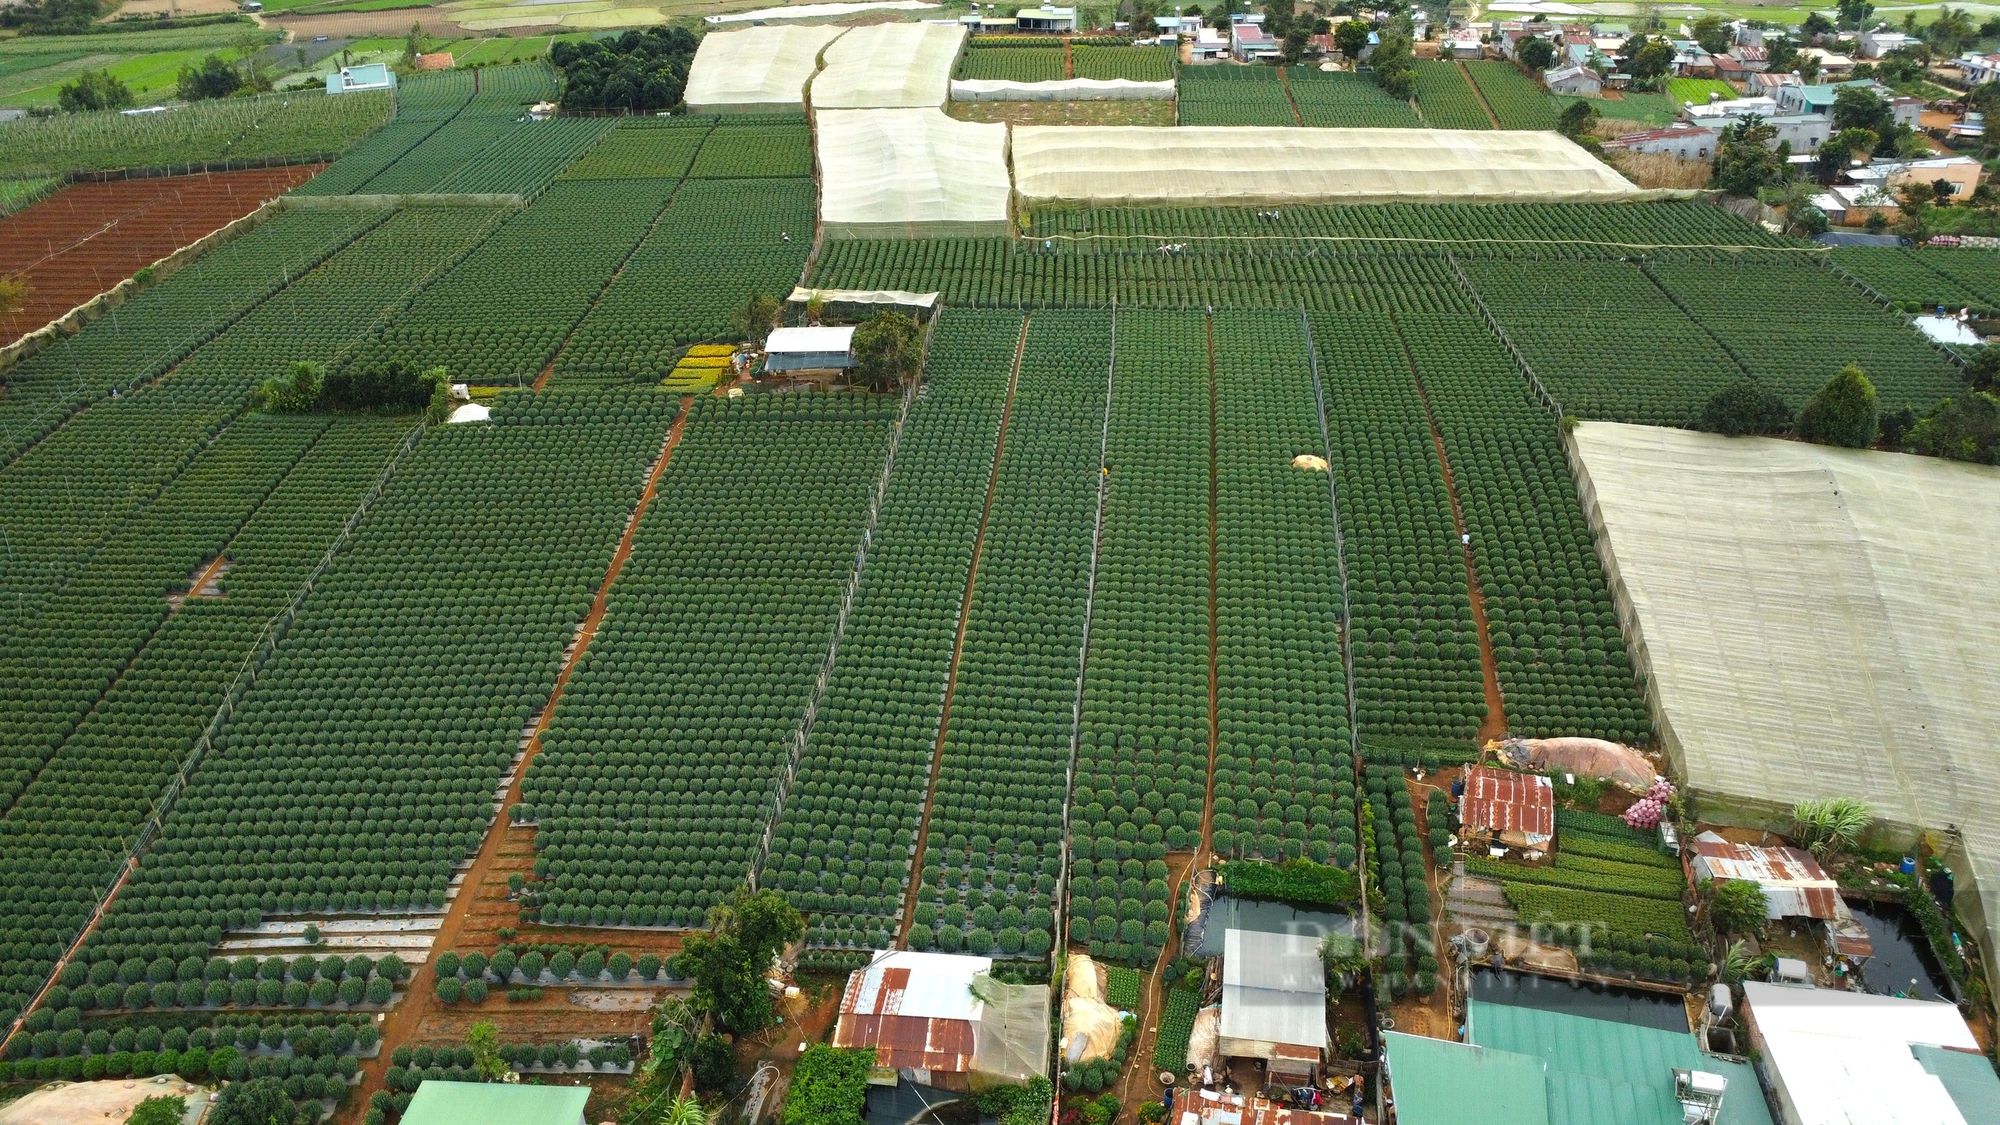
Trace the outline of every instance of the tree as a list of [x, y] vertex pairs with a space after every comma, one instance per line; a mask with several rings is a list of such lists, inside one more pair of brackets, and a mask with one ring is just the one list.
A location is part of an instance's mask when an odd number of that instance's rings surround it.
[[420, 22], [413, 22], [405, 37], [403, 62], [406, 66], [415, 64], [422, 51], [422, 34]]
[[1760, 929], [1767, 916], [1767, 900], [1761, 885], [1752, 880], [1715, 880], [1711, 885], [1709, 912], [1711, 923], [1719, 933], [1734, 934], [1753, 934]]
[[61, 87], [58, 92], [58, 105], [64, 112], [78, 112], [122, 109], [131, 107], [136, 103], [133, 93], [123, 81], [111, 75], [108, 70], [85, 71], [72, 82]]
[[768, 336], [779, 314], [781, 306], [777, 299], [767, 294], [760, 293], [750, 297], [733, 317], [733, 325], [744, 338], [761, 345]]
[[1777, 132], [1756, 115], [1749, 115], [1723, 131], [1713, 163], [1711, 186], [1730, 194], [1753, 197], [1763, 188], [1777, 184], [1785, 178], [1786, 168], [1784, 161], [1768, 145]]
[[877, 314], [855, 328], [852, 341], [855, 363], [855, 375], [859, 382], [873, 390], [886, 391], [916, 376], [921, 362], [920, 330], [915, 320], [906, 314], [887, 311]]
[[[740, 888], [729, 902], [711, 910], [708, 930], [690, 937], [674, 960], [675, 974], [693, 981], [692, 1008], [711, 1013], [728, 1029], [741, 1033], [757, 1032], [773, 1021], [772, 1000], [763, 978], [781, 949], [804, 934], [804, 921], [795, 908], [769, 888], [755, 893]], [[698, 1054], [693, 1065], [700, 1067]]]
[[1836, 6], [1839, 16], [1839, 27], [1861, 31], [1874, 9], [1874, 5], [1867, 0], [1837, 0]]
[[289, 365], [286, 375], [265, 380], [259, 390], [266, 411], [280, 413], [304, 413], [312, 410], [318, 404], [322, 387], [322, 374], [319, 365], [305, 361], [296, 361]]
[[1914, 425], [1907, 438], [1908, 449], [1915, 453], [1971, 463], [2000, 464], [2000, 399], [1989, 393], [1972, 391], [1960, 396], [1944, 400], [1934, 412]]
[[1817, 42], [1835, 33], [1837, 29], [1832, 21], [1828, 20], [1821, 12], [1815, 11], [1808, 14], [1801, 26], [1802, 32], [1810, 41]]
[[1805, 845], [1812, 854], [1822, 859], [1853, 847], [1873, 819], [1873, 813], [1868, 805], [1856, 799], [1843, 797], [1806, 800], [1795, 804], [1791, 812], [1793, 840]]
[[179, 1096], [157, 1096], [144, 1099], [134, 1108], [125, 1125], [180, 1125], [186, 1111], [186, 1100]]
[[1893, 113], [1887, 102], [1866, 87], [1858, 86], [1843, 86], [1836, 89], [1832, 115], [1833, 126], [1836, 131], [1852, 129], [1864, 129], [1873, 133], [1879, 138], [1893, 135], [1895, 128]]
[[1371, 65], [1378, 85], [1385, 93], [1405, 101], [1412, 96], [1414, 89], [1414, 61], [1411, 41], [1408, 35], [1400, 31], [1385, 30], [1378, 33], [1378, 42], [1371, 56]]
[[448, 383], [447, 370], [441, 366], [424, 370], [407, 360], [387, 360], [346, 365], [325, 376], [322, 382], [320, 406], [337, 409], [406, 412], [426, 409], [434, 403], [438, 386]]
[[1598, 109], [1586, 100], [1577, 100], [1565, 107], [1558, 118], [1559, 131], [1564, 135], [1574, 138], [1589, 132], [1599, 117]]
[[697, 1039], [692, 1054], [692, 1069], [696, 1088], [715, 1091], [726, 1089], [735, 1079], [735, 1063], [729, 1042], [719, 1035], [710, 1034]]
[[1696, 21], [1692, 27], [1693, 37], [1703, 50], [1712, 55], [1719, 55], [1725, 53], [1733, 43], [1730, 30], [1719, 15], [1707, 15]]
[[1838, 373], [1803, 405], [1800, 414], [1800, 435], [1807, 440], [1852, 448], [1867, 448], [1873, 443], [1879, 428], [1880, 408], [1876, 390], [1860, 367], [1851, 365]]
[[1766, 36], [1765, 43], [1770, 73], [1788, 73], [1794, 69], [1799, 58], [1797, 45], [1787, 38], [1774, 38]]
[[19, 27], [32, 35], [75, 35], [91, 31], [93, 23], [103, 14], [104, 9], [99, 0], [26, 0], [20, 4], [0, 9], [0, 27]]
[[491, 1021], [481, 1021], [473, 1024], [468, 1031], [465, 1041], [473, 1056], [473, 1068], [480, 1081], [491, 1082], [501, 1081], [511, 1070], [510, 1064], [500, 1056], [501, 1041], [496, 1027]]
[[1744, 379], [1727, 386], [1712, 396], [1704, 406], [1695, 428], [1727, 436], [1750, 436], [1777, 433], [1789, 428], [1791, 411], [1782, 399], [1754, 380]]
[[1333, 33], [1336, 46], [1343, 56], [1351, 60], [1358, 60], [1366, 48], [1371, 30], [1370, 25], [1362, 21], [1349, 19], [1336, 25]]
[[1309, 40], [1309, 28], [1302, 24], [1296, 24], [1286, 29], [1281, 41], [1281, 59], [1286, 65], [1296, 64], [1303, 55]]
[[1627, 69], [1635, 80], [1646, 81], [1660, 78], [1671, 68], [1675, 54], [1672, 43], [1664, 39], [1653, 39], [1648, 41], [1627, 59]]
[[187, 66], [180, 70], [178, 80], [178, 96], [184, 101], [190, 102], [229, 97], [244, 86], [243, 77], [233, 65], [217, 54], [210, 54], [204, 58], [199, 67]]
[[1522, 39], [1517, 50], [1518, 58], [1523, 65], [1535, 70], [1544, 70], [1556, 60], [1556, 47], [1548, 39], [1540, 37], [1530, 37]]
[[869, 1074], [875, 1063], [873, 1050], [842, 1050], [817, 1044], [807, 1048], [796, 1063], [783, 1110], [782, 1125], [862, 1125]]
[[265, 1077], [226, 1085], [213, 1103], [204, 1125], [295, 1125], [297, 1118], [293, 1103], [278, 1078]]

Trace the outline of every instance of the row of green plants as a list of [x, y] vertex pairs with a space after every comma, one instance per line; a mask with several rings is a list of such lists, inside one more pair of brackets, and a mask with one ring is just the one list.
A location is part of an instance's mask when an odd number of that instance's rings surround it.
[[1629, 865], [1609, 860], [1581, 862], [1565, 853], [1559, 853], [1551, 867], [1503, 863], [1474, 857], [1468, 861], [1468, 873], [1490, 878], [1555, 887], [1596, 891], [1679, 902], [1685, 890], [1685, 882], [1677, 869], [1666, 869], [1644, 865]]
[[1559, 243], [1568, 240], [1605, 243], [1780, 246], [1789, 242], [1720, 208], [1693, 201], [1601, 204], [1569, 203], [1306, 205], [1281, 207], [1276, 214], [1247, 207], [1049, 208], [1034, 212], [1032, 234], [1037, 237], [1080, 232], [1168, 237], [1236, 234], [1264, 236], [1434, 239], [1446, 243], [1506, 242]]
[[[898, 444], [896, 461], [840, 652], [774, 838], [767, 878], [808, 914], [808, 940], [829, 944], [871, 944], [869, 930], [885, 936], [902, 913], [909, 852], [922, 819], [945, 684], [955, 644], [957, 615], [966, 587], [1021, 324], [1020, 314], [952, 311], [935, 328], [924, 397], [913, 405]], [[834, 911], [837, 895], [847, 896], [849, 910]]]
[[725, 120], [707, 135], [687, 175], [696, 179], [740, 179], [810, 177], [813, 173], [812, 137], [804, 117], [737, 122]]
[[1558, 126], [1555, 100], [1511, 63], [1498, 61], [1472, 61], [1465, 64], [1476, 86], [1504, 130], [1553, 130]]
[[441, 427], [427, 432], [302, 607], [287, 637], [228, 719], [151, 852], [82, 950], [85, 964], [129, 958], [185, 957], [270, 915], [381, 911], [443, 905], [453, 867], [478, 847], [494, 812], [492, 793], [516, 753], [523, 728], [549, 697], [567, 643], [588, 608], [673, 412], [673, 399], [637, 389], [620, 393], [515, 395], [501, 399], [490, 425]]
[[1188, 126], [1295, 126], [1301, 123], [1285, 87], [1281, 69], [1266, 67], [1207, 67], [1185, 67], [1178, 77], [1178, 124]]
[[537, 983], [546, 977], [560, 983], [573, 979], [586, 983], [606, 980], [621, 984], [636, 979], [649, 982], [659, 980], [666, 963], [657, 955], [648, 953], [635, 957], [622, 951], [608, 952], [605, 947], [581, 947], [582, 952], [558, 945], [553, 953], [545, 953], [543, 947], [522, 947], [518, 954], [515, 947], [503, 945], [489, 956], [481, 951], [440, 953], [431, 968], [436, 979], [485, 980], [505, 984], [517, 977], [524, 982]]
[[[1356, 683], [1356, 723], [1364, 737], [1470, 740], [1485, 713], [1478, 642], [1471, 611], [1464, 559], [1429, 422], [1392, 320], [1384, 313], [1316, 314], [1312, 319], [1335, 487], [1338, 492], [1350, 619], [1349, 646]], [[1395, 764], [1371, 752], [1363, 752], [1370, 763]]]
[[688, 180], [675, 192], [673, 201], [587, 316], [554, 364], [551, 386], [658, 381], [672, 369], [686, 344], [733, 337], [735, 315], [752, 295], [788, 293], [801, 274], [814, 229], [815, 190], [811, 178]]
[[1370, 885], [1371, 893], [1380, 895], [1384, 917], [1392, 923], [1429, 924], [1432, 914], [1424, 849], [1430, 826], [1417, 820], [1401, 768], [1389, 766], [1368, 766], [1364, 768], [1365, 794], [1370, 817], [1373, 846]]
[[[894, 399], [850, 394], [790, 394], [698, 399], [643, 520], [601, 628], [577, 666], [523, 787], [523, 818], [539, 822], [535, 883], [541, 921], [559, 924], [695, 925], [751, 871], [836, 621], [895, 414]], [[842, 833], [882, 852], [857, 893], [880, 894], [883, 880], [897, 888], [907, 860], [887, 856], [896, 828], [872, 818]]]
[[1211, 840], [1215, 854], [1353, 865], [1334, 854], [1340, 845], [1353, 846], [1353, 775], [1341, 633], [1344, 615], [1338, 532], [1328, 474], [1296, 465], [1294, 458], [1326, 456], [1303, 320], [1295, 313], [1218, 313], [1211, 318], [1213, 366], [1212, 405], [1213, 571], [1217, 750]]
[[1171, 80], [1174, 76], [1176, 52], [1169, 48], [1124, 45], [1102, 46], [1073, 44], [1070, 53], [1070, 63], [1076, 78], [1106, 80], [1117, 79], [1144, 82], [1159, 82]]
[[393, 105], [390, 94], [373, 92], [330, 97], [312, 90], [247, 98], [229, 98], [178, 106], [167, 112], [128, 115], [115, 110], [64, 114], [13, 122], [4, 151], [0, 151], [0, 179], [81, 171], [163, 167], [210, 161], [251, 160], [339, 153], [361, 140], [388, 120]]
[[551, 182], [556, 175], [603, 139], [613, 126], [613, 118], [555, 118], [543, 121], [508, 122], [489, 143], [463, 165], [440, 178], [424, 190], [444, 194], [510, 193], [533, 197]]
[[552, 177], [607, 130], [603, 122], [530, 122], [521, 120], [530, 105], [555, 97], [555, 73], [545, 62], [479, 69], [476, 82], [472, 71], [446, 71], [412, 77], [400, 85], [396, 119], [299, 190], [301, 194], [391, 194], [442, 191], [449, 180], [453, 191], [531, 191]]
[[[1072, 825], [1074, 853], [1099, 859], [1160, 859], [1170, 845], [1166, 827], [1178, 827], [1186, 848], [1198, 844], [1209, 762], [1210, 392], [1207, 327], [1202, 315], [1121, 311], [1117, 319], [1117, 364], [1110, 402], [1103, 523], [1091, 625]], [[1165, 919], [1155, 931], [1123, 924], [1142, 921], [1145, 901], [1122, 898], [1116, 948], [1101, 949], [1111, 960], [1153, 962], [1166, 941]], [[1167, 908], [1162, 882], [1157, 905]]]
[[[330, 1023], [309, 1024], [287, 1020], [264, 1021], [254, 1014], [235, 1022], [189, 1028], [176, 1026], [86, 1026], [75, 1006], [58, 1009], [46, 1004], [30, 1014], [23, 1032], [7, 1041], [7, 1061], [36, 1060], [79, 1056], [104, 1058], [122, 1053], [148, 1055], [171, 1052], [182, 1057], [182, 1065], [211, 1066], [219, 1076], [229, 1077], [233, 1059], [280, 1058], [306, 1061], [348, 1059], [371, 1053], [380, 1041], [380, 1029], [367, 1014], [337, 1014]], [[160, 1072], [173, 1072], [173, 1065], [160, 1067]]]
[[[1083, 641], [1110, 338], [1110, 316], [1093, 311], [1037, 313], [1028, 324], [959, 657], [950, 723], [944, 734], [916, 910], [938, 912], [929, 932], [937, 948], [980, 945], [980, 930], [992, 930], [996, 949], [1007, 952], [1010, 928], [1020, 930], [1023, 955], [1041, 956], [1054, 946], [1057, 879], [1062, 870], [1064, 781], [1072, 745], [1079, 654]], [[1144, 903], [1115, 901], [1109, 924], [1118, 930], [1131, 912], [1144, 930]], [[1118, 863], [1116, 841], [1099, 863]], [[993, 925], [982, 925], [982, 909], [994, 910]], [[911, 944], [923, 935], [912, 925]]]
[[[499, 1062], [516, 1071], [568, 1069], [584, 1065], [597, 1070], [623, 1069], [634, 1062], [630, 1049], [625, 1043], [598, 1043], [586, 1048], [577, 1040], [542, 1042], [499, 1043], [493, 1050]], [[392, 1090], [412, 1092], [424, 1081], [488, 1081], [480, 1072], [471, 1046], [441, 1047], [404, 1045], [391, 1052], [391, 1064], [385, 1074], [385, 1085]]]
[[1554, 887], [1514, 880], [1503, 883], [1504, 894], [1517, 911], [1522, 924], [1557, 928], [1589, 925], [1616, 938], [1631, 939], [1662, 938], [1682, 948], [1693, 944], [1681, 902], [1588, 890]]
[[2000, 284], [1993, 279], [2000, 274], [2000, 252], [1975, 250], [1920, 250], [1897, 247], [1838, 247], [1830, 253], [1835, 264], [1892, 302], [1928, 312], [1941, 304], [1953, 312], [1967, 307], [1980, 311], [2000, 310]]
[[1339, 906], [1353, 903], [1359, 897], [1359, 882], [1354, 872], [1302, 859], [1294, 859], [1281, 864], [1252, 861], [1227, 861], [1220, 865], [1218, 880], [1231, 897], [1312, 906]]
[[1200, 993], [1176, 986], [1167, 990], [1164, 996], [1154, 1047], [1153, 1064], [1157, 1069], [1178, 1073], [1183, 1070], [1195, 1019], [1200, 1007]]
[[338, 195], [354, 193], [421, 145], [465, 107], [474, 94], [475, 73], [467, 68], [414, 74], [400, 80], [395, 96], [395, 115], [389, 122], [346, 150], [335, 164], [293, 192], [302, 195]]
[[1407, 103], [1382, 90], [1372, 77], [1344, 71], [1324, 72], [1313, 69], [1292, 67], [1285, 70], [1287, 87], [1304, 125], [1310, 127], [1349, 128], [1416, 128], [1426, 124]]
[[356, 363], [406, 362], [421, 366], [444, 365], [455, 381], [517, 387], [533, 383], [665, 206], [676, 181], [669, 180], [558, 182], [540, 195], [530, 207], [513, 215], [451, 272], [428, 289], [357, 353]]
[[616, 119], [617, 126], [611, 134], [559, 174], [558, 181], [581, 180], [677, 179], [687, 174], [706, 137], [717, 123], [714, 117], [625, 117]]
[[954, 78], [970, 80], [999, 80], [1021, 82], [1038, 82], [1062, 80], [1068, 76], [1067, 50], [1059, 45], [1054, 47], [994, 49], [969, 49], [961, 57], [954, 73]]
[[1425, 125], [1433, 128], [1463, 130], [1491, 130], [1493, 125], [1465, 73], [1456, 62], [1444, 60], [1416, 60], [1413, 64], [1414, 97]]

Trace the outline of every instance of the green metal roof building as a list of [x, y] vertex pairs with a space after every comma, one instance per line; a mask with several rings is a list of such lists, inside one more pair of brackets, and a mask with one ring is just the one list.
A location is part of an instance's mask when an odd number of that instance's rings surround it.
[[475, 1083], [428, 1080], [420, 1085], [401, 1120], [402, 1125], [584, 1125], [584, 1112], [591, 1090], [586, 1087]]
[[1683, 1111], [1674, 1094], [1674, 1068], [1718, 1073], [1729, 1081], [1717, 1125], [1773, 1125], [1761, 1087], [1751, 1067], [1703, 1054], [1692, 1035], [1529, 1008], [1473, 1001], [1468, 1011], [1466, 1044], [1393, 1034], [1385, 1036], [1391, 1085], [1401, 1125], [1683, 1125]]

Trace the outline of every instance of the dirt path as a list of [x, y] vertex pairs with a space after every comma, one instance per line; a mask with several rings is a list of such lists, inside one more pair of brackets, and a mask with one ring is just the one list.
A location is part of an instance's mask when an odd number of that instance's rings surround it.
[[1286, 94], [1288, 104], [1294, 113], [1296, 125], [1304, 126], [1303, 117], [1289, 83], [1288, 68], [1279, 67], [1279, 78], [1281, 87]]
[[[1127, 1105], [1136, 1105], [1134, 1083], [1142, 1100], [1157, 1101], [1163, 1088], [1157, 1080], [1157, 1073], [1153, 1063], [1153, 1054], [1157, 1040], [1165, 986], [1163, 976], [1167, 966], [1180, 957], [1179, 936], [1177, 932], [1144, 979], [1138, 1016], [1140, 1029], [1127, 1061], [1126, 1070], [1120, 1081], [1120, 1100]], [[1168, 902], [1178, 917], [1180, 890], [1194, 871], [1201, 869], [1200, 856], [1188, 853], [1168, 854], [1166, 861], [1170, 867]]]
[[1218, 550], [1217, 512], [1218, 500], [1216, 443], [1215, 438], [1218, 406], [1215, 386], [1214, 339], [1212, 315], [1207, 318], [1207, 348], [1209, 411], [1208, 442], [1209, 465], [1208, 484], [1208, 757], [1200, 845], [1195, 859], [1205, 862], [1212, 849], [1212, 822], [1215, 794], [1215, 769], [1219, 743], [1218, 690], [1217, 566]]
[[980, 522], [969, 564], [959, 612], [954, 646], [948, 668], [938, 727], [911, 869], [912, 875], [903, 906], [901, 923], [896, 942], [897, 948], [907, 948], [907, 938], [920, 886], [932, 810], [935, 798], [956, 684], [984, 542], [995, 494], [1031, 315], [1023, 318], [1009, 379], [1008, 389], [997, 433]]
[[1494, 130], [1499, 131], [1502, 127], [1497, 117], [1482, 91], [1473, 79], [1469, 70], [1462, 61], [1454, 61], [1456, 65], [1472, 90], [1480, 106], [1487, 116]]
[[[537, 754], [570, 678], [601, 625], [609, 593], [630, 556], [636, 532], [656, 492], [657, 486], [683, 435], [693, 398], [682, 398], [680, 413], [670, 428], [622, 534], [592, 604], [572, 645], [508, 786], [499, 810], [441, 925], [431, 948], [441, 951], [457, 948], [490, 873], [505, 863], [509, 834], [507, 807], [519, 801], [521, 783]], [[344, 1103], [337, 1120], [353, 1123], [360, 1121], [374, 1092], [383, 1088], [392, 1050], [411, 1041], [434, 1011], [443, 1008], [431, 989], [414, 983], [382, 1023], [382, 1049], [377, 1057], [364, 1065], [355, 1095]], [[603, 933], [591, 931], [601, 941]]]
[[1400, 323], [1392, 316], [1406, 361], [1419, 395], [1436, 453], [1454, 520], [1454, 527], [1460, 536], [1470, 604], [1480, 653], [1483, 687], [1487, 712], [1477, 732], [1480, 741], [1502, 737], [1507, 731], [1504, 705], [1482, 592], [1454, 475], [1427, 391], [1406, 341], [1402, 337]]

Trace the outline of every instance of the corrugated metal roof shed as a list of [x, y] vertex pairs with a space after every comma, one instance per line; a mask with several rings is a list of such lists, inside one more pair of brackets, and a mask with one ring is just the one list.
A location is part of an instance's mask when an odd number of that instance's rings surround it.
[[1718, 1125], [1772, 1125], [1759, 1082], [1750, 1067], [1703, 1054], [1692, 1034], [1523, 1007], [1474, 1001], [1468, 1005], [1467, 1032], [1469, 1041], [1494, 1049], [1530, 1056], [1547, 1065], [1549, 1125], [1682, 1125], [1682, 1111], [1672, 1092], [1674, 1067], [1718, 1073], [1729, 1081]]
[[972, 977], [991, 968], [990, 958], [904, 951], [883, 951], [868, 966], [849, 975], [832, 1044], [841, 1048], [876, 1048], [878, 1066], [962, 1073], [969, 1070], [975, 1049], [975, 1026], [983, 1006], [971, 992]]
[[1767, 918], [1776, 919], [1787, 917], [1809, 917], [1821, 920], [1831, 920], [1841, 915], [1838, 882], [1830, 878], [1807, 851], [1789, 847], [1763, 847], [1733, 843], [1712, 832], [1703, 832], [1692, 841], [1696, 855], [1692, 864], [1699, 878], [1748, 881], [1760, 884], [1765, 892]]
[[1554, 835], [1554, 802], [1551, 782], [1545, 777], [1473, 765], [1466, 770], [1460, 811], [1462, 822], [1471, 827], [1497, 833], [1516, 832], [1531, 838], [1548, 838]]
[[419, 1085], [402, 1119], [406, 1125], [582, 1125], [585, 1105], [590, 1097], [590, 1088], [428, 1080]]
[[1388, 1031], [1383, 1037], [1397, 1117], [1400, 1125], [1550, 1125], [1546, 1070], [1541, 1060], [1521, 1054]]
[[1224, 983], [1220, 1032], [1222, 1038], [1308, 1046], [1323, 1049], [1328, 1046], [1325, 1015], [1325, 971], [1318, 949], [1318, 939], [1311, 936], [1232, 929], [1225, 934]]

